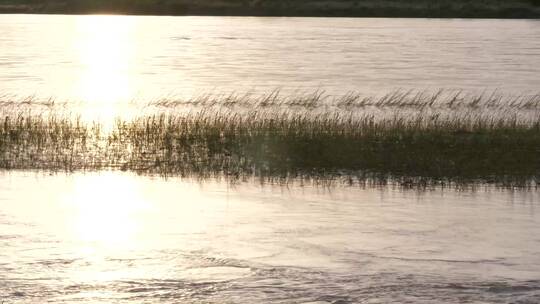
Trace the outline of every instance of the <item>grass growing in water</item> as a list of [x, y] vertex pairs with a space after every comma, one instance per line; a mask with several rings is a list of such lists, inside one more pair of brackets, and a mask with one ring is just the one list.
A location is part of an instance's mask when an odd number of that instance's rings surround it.
[[[255, 179], [264, 182], [304, 182], [362, 184], [396, 184], [406, 187], [491, 183], [505, 187], [535, 187], [540, 181], [540, 115], [533, 101], [510, 104], [497, 112], [485, 111], [487, 107], [476, 107], [476, 111], [422, 104], [419, 110], [405, 111], [409, 104], [398, 97], [385, 105], [390, 108], [383, 116], [355, 108], [351, 110], [338, 109], [321, 111], [308, 100], [301, 110], [286, 106], [276, 97], [274, 101], [279, 107], [269, 107], [259, 104], [245, 105], [242, 110], [204, 105], [196, 111], [142, 116], [134, 119], [117, 119], [112, 130], [105, 131], [102, 124], [85, 122], [78, 118], [62, 117], [58, 115], [33, 115], [28, 112], [6, 111], [0, 126], [0, 169], [35, 169], [61, 171], [115, 169], [147, 174], [201, 178], [225, 178], [232, 182]], [[485, 99], [461, 101], [463, 105], [490, 104]], [[385, 104], [375, 103], [369, 106], [381, 111]]]

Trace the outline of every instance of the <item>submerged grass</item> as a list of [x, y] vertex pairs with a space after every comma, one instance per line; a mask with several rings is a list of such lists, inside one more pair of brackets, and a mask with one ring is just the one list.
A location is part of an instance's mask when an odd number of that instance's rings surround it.
[[[400, 111], [399, 98], [387, 99], [389, 108], [384, 115], [354, 108], [350, 110], [337, 109], [324, 111], [317, 107], [304, 107], [300, 110], [287, 106], [276, 97], [273, 102], [281, 106], [268, 108], [258, 103], [240, 110], [227, 108], [225, 99], [219, 107], [203, 106], [196, 111], [165, 113], [141, 116], [133, 119], [117, 119], [112, 129], [105, 131], [102, 124], [59, 115], [33, 115], [27, 111], [5, 111], [0, 126], [0, 169], [38, 169], [52, 171], [65, 171], [115, 169], [147, 174], [196, 178], [224, 178], [231, 182], [254, 180], [262, 182], [338, 183], [368, 185], [396, 184], [405, 187], [462, 186], [488, 183], [503, 187], [536, 187], [540, 182], [540, 115], [532, 99], [511, 105], [497, 112], [487, 111], [477, 104], [491, 104], [485, 98], [460, 101], [464, 105], [476, 104], [477, 110], [452, 109], [455, 104], [444, 109], [420, 102], [421, 110], [409, 111], [404, 109], [412, 104], [402, 102]], [[370, 105], [380, 109], [384, 104]], [[311, 99], [304, 104], [315, 104]]]

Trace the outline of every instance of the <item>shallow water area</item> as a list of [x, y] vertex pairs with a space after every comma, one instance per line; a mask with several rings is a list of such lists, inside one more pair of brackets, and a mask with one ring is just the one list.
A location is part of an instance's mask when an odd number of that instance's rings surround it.
[[422, 191], [377, 187], [371, 188], [261, 185], [248, 183], [233, 185], [217, 181], [198, 182], [173, 178], [165, 179], [114, 172], [62, 174], [49, 175], [42, 173], [11, 171], [0, 173], [0, 299], [7, 303], [141, 303], [167, 302], [242, 303], [436, 303], [537, 303], [540, 299], [540, 217], [537, 211], [540, 200], [538, 191], [500, 190], [487, 186], [468, 191], [441, 189]]

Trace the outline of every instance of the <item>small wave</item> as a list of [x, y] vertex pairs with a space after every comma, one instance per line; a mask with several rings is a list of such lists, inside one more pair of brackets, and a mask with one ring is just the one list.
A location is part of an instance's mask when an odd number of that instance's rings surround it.
[[216, 39], [229, 40], [254, 40], [254, 38], [246, 37], [237, 37], [225, 36], [221, 36], [219, 37], [215, 37]]
[[15, 239], [21, 237], [18, 235], [0, 235], [0, 240], [2, 240]]
[[448, 259], [426, 258], [417, 258], [399, 257], [385, 256], [381, 256], [373, 255], [373, 257], [384, 259], [398, 260], [402, 261], [425, 262], [431, 262], [454, 263], [462, 263], [475, 264], [496, 263], [502, 265], [511, 265], [513, 264], [503, 262], [503, 259], [494, 259], [472, 260], [466, 260]]
[[504, 293], [525, 292], [539, 290], [540, 290], [540, 286], [539, 282], [536, 282], [532, 284], [520, 284], [514, 285], [509, 283], [503, 282], [496, 282], [498, 283], [493, 283], [484, 285], [483, 287], [487, 287], [486, 291], [494, 293]]
[[24, 297], [25, 295], [25, 293], [24, 292], [16, 291], [14, 293], [13, 291], [10, 295], [13, 297]]
[[47, 266], [49, 266], [47, 267], [58, 265], [68, 265], [72, 264], [78, 260], [76, 259], [48, 259], [46, 260], [41, 260], [34, 262], [28, 264], [40, 265]]
[[135, 288], [127, 289], [126, 292], [131, 293], [138, 293], [155, 292], [156, 290], [156, 288], [141, 287], [137, 287]]

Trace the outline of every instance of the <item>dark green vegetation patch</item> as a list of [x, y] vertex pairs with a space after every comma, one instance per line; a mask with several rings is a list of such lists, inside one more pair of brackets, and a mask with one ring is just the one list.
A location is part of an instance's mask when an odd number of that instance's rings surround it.
[[158, 15], [201, 15], [298, 16], [336, 16], [379, 17], [432, 17], [489, 18], [538, 18], [540, 14], [540, 4], [538, 0], [163, 0], [162, 0], [0, 0], [0, 12], [9, 13], [72, 13], [76, 14], [101, 13], [135, 14]]
[[[266, 98], [260, 100], [258, 104], [234, 109], [224, 105], [239, 104], [242, 100], [223, 99], [219, 107], [200, 105], [213, 102], [207, 98], [195, 103], [198, 110], [194, 112], [143, 116], [132, 119], [119, 119], [105, 131], [104, 125], [53, 115], [33, 115], [24, 111], [6, 111], [0, 124], [0, 169], [35, 169], [51, 171], [99, 170], [108, 169], [131, 171], [144, 174], [198, 178], [225, 178], [232, 182], [247, 180], [286, 183], [291, 181], [357, 184], [395, 184], [407, 187], [447, 185], [490, 184], [506, 187], [536, 187], [540, 180], [540, 115], [538, 111], [539, 96], [503, 104], [499, 99], [482, 98], [461, 99], [458, 103], [455, 96], [438, 106], [434, 98], [421, 98], [407, 103], [403, 97], [390, 96], [385, 99], [342, 99], [333, 110], [322, 109], [311, 99], [299, 99], [284, 103]], [[172, 107], [175, 102], [161, 101], [157, 105]]]

